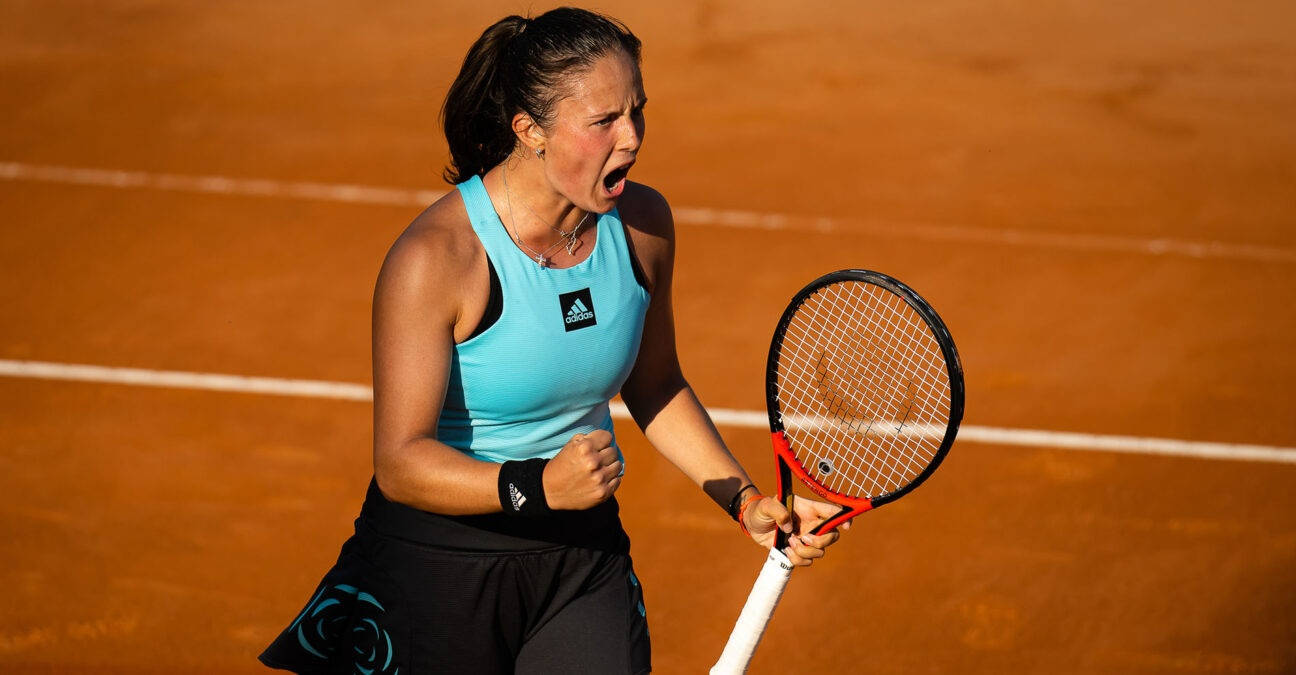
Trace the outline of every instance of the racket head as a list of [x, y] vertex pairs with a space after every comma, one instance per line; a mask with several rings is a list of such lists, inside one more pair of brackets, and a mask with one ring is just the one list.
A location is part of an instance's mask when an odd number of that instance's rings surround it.
[[842, 511], [816, 528], [815, 533], [830, 530], [859, 514], [902, 497], [921, 485], [937, 468], [954, 442], [964, 409], [964, 382], [961, 362], [951, 334], [935, 310], [914, 289], [887, 275], [870, 270], [850, 269], [829, 273], [811, 282], [796, 294], [780, 318], [771, 342], [767, 364], [766, 399], [779, 479], [779, 499], [791, 509], [793, 475], [824, 499], [842, 506]]

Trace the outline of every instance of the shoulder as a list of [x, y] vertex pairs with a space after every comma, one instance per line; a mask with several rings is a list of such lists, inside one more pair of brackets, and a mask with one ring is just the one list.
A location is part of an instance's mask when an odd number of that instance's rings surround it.
[[669, 277], [673, 262], [675, 235], [673, 216], [669, 203], [658, 191], [646, 185], [627, 181], [626, 189], [618, 203], [618, 210], [630, 241], [633, 252], [638, 258], [640, 265], [649, 278], [650, 287], [656, 287], [661, 280]]
[[471, 273], [484, 253], [473, 231], [462, 199], [457, 191], [452, 190], [417, 216], [391, 246], [383, 263], [375, 293], [376, 304], [384, 297], [396, 296], [431, 301], [429, 306], [446, 308], [455, 313], [463, 294], [460, 285]]
[[626, 188], [618, 204], [618, 209], [623, 222], [630, 228], [647, 235], [673, 240], [674, 236], [674, 226], [671, 208], [664, 196], [651, 187], [643, 184], [627, 181]]

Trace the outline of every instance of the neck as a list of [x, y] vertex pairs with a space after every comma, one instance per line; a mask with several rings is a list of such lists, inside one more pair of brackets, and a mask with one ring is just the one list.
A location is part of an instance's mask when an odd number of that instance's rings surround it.
[[506, 199], [512, 202], [514, 226], [517, 235], [529, 239], [534, 238], [541, 241], [553, 241], [554, 229], [568, 233], [583, 222], [588, 225], [588, 214], [552, 188], [544, 173], [543, 160], [526, 155], [521, 159], [508, 159], [500, 166], [501, 180], [506, 190]]
[[[513, 184], [513, 168], [508, 160], [499, 167], [499, 181], [504, 189], [505, 209], [501, 215], [507, 214], [508, 222], [506, 226], [521, 249], [543, 267], [565, 266], [564, 253], [573, 260], [582, 243], [583, 226], [590, 216], [588, 212], [579, 211], [569, 202], [562, 200], [557, 203], [560, 213], [565, 213], [567, 219], [577, 219], [564, 230], [560, 221], [550, 223], [537, 213], [527, 201], [527, 190], [515, 191]], [[533, 187], [531, 194], [537, 194]]]

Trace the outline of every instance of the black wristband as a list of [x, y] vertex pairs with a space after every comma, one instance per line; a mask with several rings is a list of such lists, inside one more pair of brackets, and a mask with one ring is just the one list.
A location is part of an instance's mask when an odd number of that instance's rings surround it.
[[541, 457], [527, 460], [505, 462], [501, 465], [498, 481], [498, 497], [504, 513], [515, 516], [530, 517], [539, 517], [551, 513], [543, 488], [543, 471], [549, 460]]
[[750, 488], [755, 488], [754, 484], [749, 483], [740, 488], [731, 499], [726, 509], [731, 518], [737, 521], [738, 517], [737, 509], [739, 505], [740, 498], [744, 491]]

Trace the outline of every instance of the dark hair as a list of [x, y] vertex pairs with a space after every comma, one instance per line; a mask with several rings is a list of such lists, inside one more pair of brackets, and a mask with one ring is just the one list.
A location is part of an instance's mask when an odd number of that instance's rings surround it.
[[443, 176], [452, 184], [484, 173], [504, 160], [515, 147], [516, 139], [511, 120], [518, 111], [527, 112], [542, 128], [550, 124], [553, 106], [565, 93], [561, 86], [562, 79], [574, 70], [589, 68], [601, 56], [621, 48], [637, 65], [640, 59], [640, 41], [619, 21], [588, 10], [561, 7], [532, 18], [511, 15], [488, 27], [470, 49], [442, 107], [442, 120], [452, 159]]

